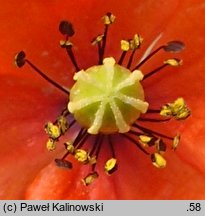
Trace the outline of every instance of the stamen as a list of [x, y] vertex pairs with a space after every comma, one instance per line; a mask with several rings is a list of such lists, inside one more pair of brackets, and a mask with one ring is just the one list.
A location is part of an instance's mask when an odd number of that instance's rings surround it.
[[77, 143], [78, 142], [74, 143], [75, 147], [75, 149], [81, 148], [87, 140], [89, 138], [90, 134], [89, 134], [85, 131], [80, 138], [79, 142]]
[[127, 51], [123, 51], [120, 58], [118, 62], [119, 65], [123, 65], [122, 64], [127, 53]]
[[180, 135], [178, 134], [174, 137], [172, 147], [173, 150], [176, 150], [179, 144], [180, 140]]
[[56, 165], [62, 168], [72, 169], [72, 163], [66, 160], [59, 159], [55, 159], [55, 161]]
[[104, 55], [106, 44], [107, 37], [109, 26], [110, 25], [115, 21], [115, 16], [111, 13], [109, 12], [103, 17], [105, 29], [104, 30], [104, 34], [103, 34], [104, 36], [102, 41], [101, 58], [99, 62], [99, 64], [102, 64], [104, 56]]
[[158, 153], [155, 153], [151, 155], [151, 159], [154, 166], [158, 168], [162, 168], [166, 167], [166, 161], [163, 157], [163, 156]]
[[146, 135], [136, 131], [131, 130], [130, 129], [129, 134], [133, 134], [137, 136], [139, 139], [141, 145], [142, 143], [143, 147], [145, 147], [155, 145], [155, 143], [154, 143], [156, 139], [156, 137], [152, 134], [147, 135], [146, 133]]
[[131, 137], [126, 134], [119, 134], [124, 137], [133, 143], [143, 152], [148, 155], [150, 154], [143, 148], [142, 147], [137, 141], [136, 139], [135, 141], [135, 139]]
[[75, 148], [72, 141], [68, 141], [64, 143], [66, 150], [71, 154], [73, 154], [75, 149]]
[[121, 50], [123, 51], [120, 58], [118, 62], [119, 65], [122, 65], [124, 59], [127, 53], [127, 52], [130, 48], [130, 42], [127, 40], [121, 40], [120, 45], [121, 43]]
[[102, 57], [102, 43], [101, 43], [103, 39], [104, 35], [99, 35], [91, 41], [92, 46], [93, 45], [97, 45], [98, 47], [98, 54], [99, 58], [98, 63], [99, 65], [100, 63], [102, 60], [101, 61]]
[[112, 140], [112, 136], [111, 135], [107, 135], [107, 137], [109, 145], [111, 152], [112, 157], [115, 158], [116, 158], [115, 152], [114, 149]]
[[187, 118], [191, 113], [185, 102], [183, 98], [178, 98], [178, 99], [173, 102], [174, 103], [169, 103], [165, 105], [161, 108], [160, 115], [162, 116], [169, 117], [173, 117], [178, 120], [182, 120]]
[[153, 56], [165, 47], [163, 46], [161, 46], [159, 47], [148, 55], [145, 59], [140, 62], [136, 67], [133, 67], [135, 68], [131, 70], [137, 70], [138, 69], [146, 62]]
[[[142, 143], [148, 143], [154, 138], [146, 135], [139, 135], [139, 138]], [[140, 134], [140, 133], [139, 132], [139, 134]]]
[[[89, 133], [88, 135], [84, 129], [81, 129], [78, 134], [73, 143], [73, 145], [75, 148], [75, 149], [79, 148], [84, 144], [87, 139], [89, 135]], [[57, 159], [60, 160], [64, 161], [65, 159], [69, 154], [74, 152], [74, 151], [72, 152], [72, 149], [68, 147], [68, 149], [66, 148], [68, 150], [64, 155], [62, 158], [63, 159]], [[65, 145], [66, 147], [66, 142]], [[84, 134], [83, 132], [84, 130]]]
[[101, 136], [99, 134], [96, 136], [95, 143], [94, 141], [93, 146], [89, 154], [89, 155], [93, 156], [98, 146]]
[[61, 21], [59, 25], [59, 30], [62, 34], [66, 36], [66, 40], [61, 40], [60, 43], [61, 47], [66, 49], [68, 55], [70, 59], [76, 70], [77, 71], [81, 70], [80, 69], [78, 66], [77, 62], [72, 49], [73, 44], [68, 40], [68, 38], [73, 36], [75, 32], [74, 31], [73, 27], [71, 23], [67, 21]]
[[181, 59], [173, 58], [174, 59], [169, 59], [164, 61], [164, 65], [165, 64], [175, 67], [182, 65], [182, 61], [183, 62]]
[[69, 95], [69, 91], [54, 81], [46, 75], [38, 68], [32, 63], [27, 59], [26, 60], [26, 56], [25, 52], [22, 51], [18, 53], [15, 57], [15, 62], [18, 67], [21, 67], [26, 63], [32, 68], [42, 77], [47, 81], [60, 90], [68, 95]]
[[143, 126], [137, 125], [135, 122], [132, 126], [139, 129], [144, 132], [150, 134], [154, 134], [161, 137], [171, 140], [174, 138], [171, 137], [158, 132], [151, 130], [147, 128], [141, 127]]
[[75, 33], [73, 28], [72, 23], [69, 22], [65, 20], [63, 21], [61, 21], [59, 25], [59, 30], [63, 35], [70, 36], [70, 37], [74, 35], [74, 33]]
[[[68, 146], [68, 150], [67, 148], [67, 143], [70, 145], [71, 143], [71, 146], [72, 144], [75, 148], [79, 142], [80, 142], [82, 137], [86, 134], [86, 131], [82, 128], [81, 128], [76, 137], [74, 141], [72, 142], [70, 141], [66, 142], [65, 145], [65, 146], [68, 151], [66, 152], [62, 158], [62, 159], [59, 160], [64, 160], [71, 152], [72, 154], [72, 149], [70, 148], [73, 148]], [[69, 143], [70, 142], [70, 144]]]
[[151, 136], [145, 135], [139, 135], [139, 139], [140, 143], [144, 146], [142, 147], [147, 147], [155, 145], [154, 140], [155, 142], [155, 138]]
[[110, 175], [117, 170], [117, 160], [115, 154], [113, 145], [111, 137], [111, 135], [108, 135], [107, 137], [109, 145], [111, 152], [112, 157], [108, 160], [106, 162], [104, 168], [106, 174]]
[[106, 174], [111, 175], [115, 170], [116, 172], [117, 166], [117, 162], [116, 158], [112, 158], [108, 160], [107, 160], [104, 168], [106, 173]]
[[[81, 127], [76, 135], [73, 139], [64, 142], [65, 149], [65, 153], [62, 158], [54, 160], [57, 166], [69, 169], [72, 169], [72, 163], [65, 158], [72, 156], [79, 162], [85, 165], [90, 165], [91, 172], [82, 180], [85, 185], [89, 185], [99, 176], [96, 170], [98, 160], [105, 136], [106, 135], [111, 154], [104, 165], [104, 170], [106, 174], [111, 175], [118, 167], [118, 162], [116, 158], [115, 151], [111, 137], [118, 133], [125, 139], [134, 144], [144, 153], [150, 156], [154, 166], [158, 168], [164, 168], [167, 162], [163, 156], [167, 147], [162, 137], [172, 142], [172, 149], [175, 150], [179, 144], [180, 138], [179, 134], [173, 137], [152, 130], [144, 127], [137, 124], [137, 120], [145, 122], [164, 122], [168, 121], [173, 117], [178, 120], [187, 118], [190, 114], [189, 108], [187, 107], [183, 98], [179, 98], [172, 103], [165, 104], [160, 110], [156, 109], [148, 109], [149, 105], [145, 100], [144, 91], [141, 81], [155, 74], [168, 65], [175, 67], [182, 64], [182, 60], [175, 58], [165, 60], [162, 65], [145, 75], [138, 69], [153, 56], [163, 49], [166, 52], [177, 53], [183, 50], [185, 46], [181, 41], [171, 41], [151, 52], [153, 48], [159, 40], [162, 34], [157, 37], [148, 48], [138, 64], [130, 71], [136, 50], [140, 48], [143, 40], [139, 34], [135, 34], [133, 38], [129, 40], [121, 40], [121, 47], [122, 53], [117, 65], [113, 57], [105, 58], [104, 57], [109, 27], [115, 20], [115, 16], [111, 13], [107, 13], [103, 18], [104, 22], [104, 30], [103, 34], [97, 36], [91, 43], [98, 46], [99, 65], [95, 65], [84, 70], [80, 70], [73, 52], [73, 45], [69, 38], [73, 36], [75, 32], [71, 23], [67, 21], [61, 21], [59, 25], [59, 30], [66, 38], [60, 41], [61, 47], [65, 49], [76, 71], [73, 77], [75, 83], [72, 87], [70, 92], [48, 77], [30, 61], [26, 58], [26, 54], [22, 51], [15, 56], [15, 63], [20, 68], [26, 63], [46, 80], [69, 96], [69, 101], [66, 107], [54, 122], [48, 122], [45, 127], [48, 138], [46, 145], [48, 151], [52, 151], [56, 149], [56, 144], [65, 133], [77, 122]], [[139, 117], [143, 113], [156, 113], [168, 118], [159, 118]], [[90, 149], [85, 150], [87, 140], [96, 133]], [[127, 63], [127, 67], [121, 66], [129, 50], [131, 53]], [[70, 119], [75, 118], [68, 122], [68, 114]]]
[[[80, 149], [84, 144], [88, 138], [89, 136], [90, 135], [85, 132], [86, 133], [82, 134], [80, 138], [79, 139], [79, 140], [74, 139], [76, 140], [73, 142], [73, 147], [75, 147], [74, 151], [71, 146], [67, 146], [66, 150], [67, 149], [68, 150], [66, 154], [61, 158], [63, 159], [58, 159], [64, 161], [66, 157], [70, 154], [74, 154], [73, 153], [75, 154], [79, 147]], [[77, 159], [80, 157], [74, 157]]]
[[127, 65], [127, 68], [130, 69], [132, 63], [136, 50], [135, 48], [132, 52]]
[[158, 139], [157, 141], [156, 139], [155, 146], [156, 144], [156, 149], [159, 154], [163, 154], [166, 150], [166, 145], [163, 141], [162, 139]]
[[45, 130], [49, 137], [53, 139], [58, 139], [60, 137], [61, 133], [60, 128], [56, 125], [55, 125], [51, 122], [49, 121], [45, 126]]
[[88, 159], [89, 157], [88, 152], [82, 149], [77, 149], [74, 154], [75, 159], [80, 162], [84, 164], [87, 164], [88, 163]]
[[66, 134], [64, 133], [68, 130], [69, 126], [67, 119], [62, 115], [58, 117], [57, 122], [59, 129], [60, 127], [61, 133], [62, 134]]
[[163, 48], [166, 52], [176, 53], [180, 52], [185, 48], [185, 44], [183, 42], [179, 41], [171, 41], [167, 43]]
[[131, 40], [130, 41], [130, 49], [133, 50], [132, 52], [129, 60], [127, 66], [128, 70], [130, 68], [135, 54], [136, 50], [139, 49], [142, 43], [143, 39], [139, 34], [135, 34], [133, 39]]
[[158, 109], [148, 109], [146, 113], [160, 113], [160, 110]]
[[65, 48], [68, 55], [73, 65], [74, 66], [76, 71], [80, 71], [80, 69], [78, 65], [74, 54], [72, 49], [73, 45], [70, 41], [66, 40], [65, 41], [63, 40], [60, 41], [60, 46], [63, 48]]
[[73, 121], [69, 124], [69, 128], [71, 128], [76, 122], [76, 120], [74, 118]]
[[158, 72], [167, 66], [168, 66], [168, 64], [164, 64], [160, 66], [152, 71], [145, 75], [144, 74], [144, 79], [142, 80], [148, 79], [146, 78], [150, 77]]
[[157, 119], [147, 118], [143, 118], [142, 117], [138, 118], [139, 121], [148, 122], [166, 122], [170, 120], [170, 118], [164, 119]]
[[95, 171], [96, 172], [89, 173], [82, 181], [86, 187], [87, 186], [90, 185], [94, 180], [98, 178], [98, 176], [99, 176], [97, 172]]
[[50, 151], [54, 151], [56, 148], [56, 140], [55, 140], [51, 138], [49, 138], [46, 144], [47, 150]]
[[[95, 170], [96, 165], [96, 161], [99, 155], [99, 154], [103, 140], [103, 136], [102, 136], [98, 134], [93, 145], [93, 147], [89, 154], [91, 156], [90, 159], [90, 164], [92, 164], [92, 172], [90, 173], [84, 178], [82, 180], [84, 184], [84, 185], [88, 186], [89, 185], [97, 178], [98, 178], [99, 175], [98, 174]], [[96, 156], [93, 156], [93, 155], [95, 152], [96, 150]]]
[[[99, 135], [99, 140], [98, 138], [96, 146], [96, 150], [95, 157], [96, 155], [96, 160], [98, 160], [100, 151], [101, 149], [104, 138], [104, 136], [103, 135]], [[92, 171], [95, 172], [95, 168], [97, 163], [94, 163], [92, 166]]]
[[178, 59], [174, 58], [176, 59], [169, 59], [163, 62], [165, 63], [152, 71], [145, 75], [143, 80], [144, 80], [149, 77], [155, 74], [167, 66], [171, 66], [176, 67], [181, 65], [182, 64], [182, 60]]
[[133, 70], [139, 69], [139, 68], [153, 56], [161, 50], [164, 49], [164, 51], [168, 52], [177, 53], [182, 51], [185, 47], [184, 43], [183, 43], [180, 41], [172, 41], [170, 42], [169, 42], [165, 45], [159, 47], [148, 55], [145, 59], [140, 62]]

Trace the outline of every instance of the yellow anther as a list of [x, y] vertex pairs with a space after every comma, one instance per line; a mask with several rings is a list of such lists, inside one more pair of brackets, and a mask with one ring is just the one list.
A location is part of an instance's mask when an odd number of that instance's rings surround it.
[[172, 105], [172, 111], [174, 116], [178, 119], [184, 119], [190, 115], [190, 111], [186, 105], [184, 99], [182, 98], [178, 98]]
[[104, 168], [106, 173], [108, 174], [112, 174], [115, 170], [117, 165], [117, 159], [113, 158], [112, 158], [110, 159], [106, 162], [106, 163]]
[[143, 39], [139, 34], [135, 34], [133, 39], [131, 40], [130, 41], [130, 49], [134, 50], [135, 49], [139, 48], [142, 43]]
[[116, 17], [111, 13], [107, 13], [104, 17], [103, 15], [103, 20], [105, 25], [110, 25], [111, 24], [115, 21]]
[[67, 130], [68, 128], [69, 127], [67, 119], [63, 116], [61, 116], [57, 119], [58, 125], [63, 135]]
[[67, 141], [66, 143], [65, 141], [66, 150], [67, 148], [68, 152], [72, 154], [74, 152], [75, 148], [73, 145], [73, 142], [71, 141]]
[[139, 138], [139, 140], [143, 147], [149, 147], [151, 143], [154, 144], [153, 141], [153, 137], [152, 137], [145, 135], [140, 135]]
[[98, 179], [98, 175], [99, 176], [97, 172], [95, 172], [88, 174], [83, 180], [82, 178], [83, 183], [87, 186], [91, 184], [97, 177]]
[[142, 143], [149, 143], [152, 139], [152, 137], [145, 135], [140, 135], [139, 138]]
[[166, 167], [166, 161], [163, 156], [158, 153], [155, 153], [151, 155], [151, 159], [154, 166], [158, 168], [162, 168]]
[[82, 149], [77, 149], [75, 152], [75, 157], [79, 162], [86, 163], [88, 162], [88, 152]]
[[178, 134], [174, 137], [172, 147], [173, 151], [174, 149], [175, 151], [178, 146], [180, 141], [180, 135]]
[[68, 40], [60, 40], [60, 46], [64, 48], [64, 47], [73, 46], [73, 43]]
[[182, 60], [173, 58], [174, 59], [169, 59], [165, 61], [164, 60], [164, 64], [167, 64], [171, 66], [175, 66], [174, 67], [182, 65], [183, 60], [182, 62]]
[[53, 122], [48, 122], [45, 127], [45, 130], [47, 134], [48, 134], [50, 138], [55, 139], [57, 139], [61, 134], [60, 128], [52, 123]]
[[121, 50], [124, 51], [128, 51], [130, 49], [130, 45], [129, 41], [125, 40], [121, 40]]
[[92, 45], [96, 45], [97, 44], [101, 41], [102, 41], [102, 40], [104, 36], [103, 33], [102, 35], [98, 35], [91, 43]]
[[49, 138], [46, 144], [47, 149], [48, 151], [52, 151], [56, 149], [56, 141], [50, 138], [50, 140]]
[[160, 112], [160, 115], [165, 116], [172, 116], [176, 118], [177, 119], [183, 119], [187, 118], [190, 114], [190, 111], [188, 107], [187, 107], [183, 98], [178, 98], [178, 99], [173, 102], [174, 103], [169, 103], [163, 106]]
[[172, 116], [172, 111], [170, 107], [166, 105], [165, 105], [161, 108], [160, 113], [160, 115], [163, 116], [167, 117], [168, 116]]

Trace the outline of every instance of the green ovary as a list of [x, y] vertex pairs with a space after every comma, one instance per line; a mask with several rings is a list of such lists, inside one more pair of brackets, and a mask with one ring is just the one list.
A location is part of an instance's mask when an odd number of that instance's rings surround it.
[[137, 70], [132, 72], [126, 68], [116, 64], [114, 58], [110, 57], [111, 58], [105, 58], [102, 65], [94, 66], [87, 69], [86, 71], [82, 70], [75, 74], [74, 79], [76, 82], [72, 88], [70, 94], [70, 101], [68, 104], [68, 110], [72, 113], [77, 122], [83, 127], [88, 129], [88, 133], [93, 134], [103, 133], [106, 134], [110, 134], [118, 132], [121, 133], [129, 132], [131, 124], [138, 119], [141, 113], [145, 113], [148, 107], [148, 103], [144, 101], [144, 92], [140, 82], [143, 77], [141, 71]]

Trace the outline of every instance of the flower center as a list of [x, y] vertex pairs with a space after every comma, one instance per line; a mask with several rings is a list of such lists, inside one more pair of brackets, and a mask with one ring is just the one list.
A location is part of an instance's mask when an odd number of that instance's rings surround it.
[[148, 103], [144, 101], [144, 91], [139, 81], [143, 78], [141, 71], [137, 70], [131, 73], [131, 71], [115, 63], [115, 59], [111, 57], [103, 59], [103, 65], [95, 66], [87, 69], [86, 71], [82, 70], [76, 73], [74, 77], [75, 83], [70, 92], [70, 101], [68, 104], [68, 109], [74, 116], [81, 126], [87, 128], [88, 133], [93, 134], [97, 134], [100, 132], [108, 134], [117, 132], [121, 133], [125, 133], [130, 130], [130, 126], [140, 115], [140, 113], [145, 113], [148, 107]]
[[[104, 162], [104, 172], [109, 175], [116, 171], [118, 166], [118, 160], [115, 153], [115, 144], [113, 136], [117, 136], [134, 144], [140, 150], [147, 155], [149, 155], [153, 165], [158, 168], [162, 168], [166, 167], [166, 161], [163, 155], [166, 150], [166, 142], [172, 142], [172, 150], [176, 149], [180, 140], [180, 135], [170, 136], [143, 126], [140, 123], [150, 122], [155, 123], [167, 122], [172, 118], [179, 120], [185, 119], [190, 115], [190, 111], [187, 106], [183, 98], [178, 98], [174, 102], [166, 104], [157, 109], [150, 108], [151, 105], [146, 102], [144, 98], [144, 91], [142, 87], [141, 82], [149, 78], [168, 66], [176, 67], [181, 65], [182, 61], [175, 58], [166, 60], [160, 65], [151, 71], [143, 75], [139, 68], [158, 52], [162, 51], [176, 53], [184, 49], [184, 44], [179, 41], [172, 41], [159, 47], [153, 51], [149, 50], [155, 45], [151, 43], [140, 62], [134, 64], [134, 57], [136, 52], [141, 46], [143, 39], [139, 34], [135, 34], [132, 39], [124, 40], [120, 42], [122, 53], [117, 63], [113, 57], [104, 58], [107, 37], [109, 26], [115, 21], [115, 15], [108, 13], [103, 17], [104, 23], [104, 33], [98, 36], [92, 41], [92, 45], [97, 45], [98, 49], [98, 65], [93, 66], [85, 70], [81, 70], [72, 49], [73, 45], [69, 38], [73, 36], [75, 32], [71, 23], [67, 21], [62, 21], [59, 26], [60, 32], [65, 36], [65, 40], [60, 41], [61, 47], [65, 49], [76, 71], [78, 71], [74, 76], [75, 83], [70, 90], [62, 86], [53, 80], [44, 73], [29, 60], [26, 58], [26, 54], [22, 51], [17, 54], [15, 58], [15, 62], [18, 67], [22, 67], [26, 63], [36, 71], [43, 78], [69, 97], [68, 105], [54, 122], [48, 122], [45, 126], [45, 130], [48, 135], [48, 140], [46, 144], [48, 150], [53, 151], [63, 135], [77, 123], [80, 127], [76, 137], [70, 139], [64, 143], [65, 147], [65, 152], [62, 158], [55, 160], [57, 166], [69, 169], [73, 167], [72, 163], [68, 160], [68, 156], [72, 155], [76, 160], [84, 165], [91, 165], [91, 171], [83, 179], [84, 185], [89, 185], [99, 176], [96, 168], [101, 149], [103, 145], [108, 144], [110, 151], [108, 160]], [[131, 53], [125, 67], [125, 56]], [[146, 113], [145, 117], [139, 116]], [[159, 115], [154, 118], [153, 115]]]

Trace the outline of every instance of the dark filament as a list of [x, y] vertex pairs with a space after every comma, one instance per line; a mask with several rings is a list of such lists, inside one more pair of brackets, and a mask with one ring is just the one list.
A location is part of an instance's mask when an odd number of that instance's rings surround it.
[[70, 46], [66, 46], [66, 50], [69, 57], [71, 61], [74, 66], [76, 71], [80, 71], [80, 69], [78, 65], [75, 57], [72, 49], [72, 45], [68, 45]]
[[69, 91], [67, 90], [56, 82], [50, 78], [46, 75], [39, 69], [27, 59], [25, 59], [25, 63], [26, 61], [35, 71], [47, 81], [57, 88], [60, 89], [60, 90], [68, 95], [69, 95]]
[[62, 34], [66, 36], [65, 44], [61, 46], [64, 48], [66, 48], [67, 53], [70, 59], [76, 70], [77, 71], [81, 70], [80, 69], [78, 66], [77, 62], [72, 49], [72, 44], [66, 45], [66, 42], [69, 42], [69, 37], [72, 37], [74, 34], [75, 33], [71, 22], [67, 21], [61, 21], [59, 25], [59, 30]]
[[138, 118], [138, 121], [148, 122], [146, 121], [151, 122], [165, 122], [171, 120], [169, 119], [159, 119], [145, 118], [140, 118], [142, 117]]
[[102, 64], [102, 45], [100, 40], [97, 44], [98, 44], [98, 50], [99, 62], [97, 63]]
[[111, 152], [113, 158], [117, 158], [116, 157], [114, 149], [112, 140], [112, 136], [110, 135], [107, 136], [107, 137], [109, 145]]
[[156, 109], [148, 109], [146, 113], [160, 113], [160, 110]]
[[[85, 137], [85, 133], [83, 133], [84, 129], [82, 128], [81, 128], [78, 134], [73, 143], [74, 148], [81, 140], [84, 135]], [[59, 160], [64, 160], [70, 153], [71, 152], [66, 152], [66, 154], [64, 154], [64, 156]]]
[[127, 53], [127, 51], [123, 51], [120, 58], [118, 62], [119, 65], [123, 65], [122, 64]]
[[105, 26], [102, 42], [102, 46], [100, 50], [99, 51], [99, 64], [102, 64], [104, 56], [106, 44], [107, 36], [109, 25], [105, 24]]
[[133, 69], [131, 70], [133, 71], [140, 68], [145, 62], [146, 62], [154, 55], [162, 49], [165, 47], [163, 46], [161, 46], [159, 47], [148, 55], [143, 61], [142, 61]]
[[155, 131], [151, 130], [147, 128], [145, 128], [135, 123], [132, 125], [132, 126], [139, 129], [140, 130], [151, 135], [154, 134], [167, 139], [172, 140], [173, 140], [173, 138], [169, 136], [165, 135]]
[[148, 79], [146, 78], [150, 77], [159, 71], [167, 66], [168, 66], [168, 64], [164, 64], [160, 66], [152, 71], [145, 75], [144, 76], [143, 80]]
[[138, 142], [138, 141], [126, 134], [121, 133], [120, 135], [124, 137], [133, 143], [143, 152], [148, 155], [150, 154], [143, 148], [142, 147]]
[[130, 69], [134, 56], [134, 55], [136, 51], [136, 49], [134, 49], [131, 54], [127, 65], [127, 68]]
[[[99, 156], [99, 155], [102, 145], [104, 137], [105, 136], [100, 136], [99, 134], [99, 138], [96, 143], [96, 149], [95, 147], [96, 151], [96, 155], [95, 153], [96, 159], [97, 160]], [[94, 163], [92, 166], [92, 171], [95, 171], [95, 168], [97, 163]]]

